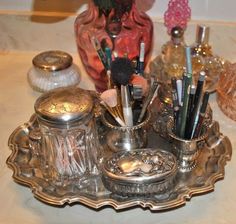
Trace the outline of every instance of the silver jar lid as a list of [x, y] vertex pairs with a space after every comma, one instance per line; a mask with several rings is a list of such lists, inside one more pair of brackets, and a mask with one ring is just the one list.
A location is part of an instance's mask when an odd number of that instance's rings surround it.
[[109, 158], [105, 160], [103, 167], [103, 175], [113, 181], [117, 182], [141, 184], [153, 183], [156, 182], [166, 180], [170, 177], [172, 177], [176, 174], [177, 170], [177, 164], [175, 156], [171, 153], [163, 150], [157, 149], [138, 149], [140, 150], [128, 151], [122, 151], [114, 154]]
[[52, 123], [59, 124], [65, 124], [70, 123], [84, 119], [88, 116], [92, 114], [93, 106], [93, 99], [89, 92], [75, 87], [67, 87], [65, 88], [58, 88], [43, 94], [36, 101], [34, 106], [36, 114], [42, 119], [47, 122]]
[[35, 56], [32, 61], [33, 65], [38, 68], [44, 70], [51, 72], [55, 71], [59, 71], [67, 68], [72, 65], [73, 60], [72, 57], [72, 56], [65, 52], [61, 51], [45, 51], [47, 52], [43, 52]]

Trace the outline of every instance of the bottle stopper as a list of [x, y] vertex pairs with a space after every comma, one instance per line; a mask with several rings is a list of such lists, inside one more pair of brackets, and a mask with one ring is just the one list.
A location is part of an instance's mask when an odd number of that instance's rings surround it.
[[173, 27], [171, 30], [171, 36], [172, 40], [175, 44], [179, 44], [180, 43], [182, 39], [184, 34], [184, 30], [179, 26], [175, 26], [177, 27]]

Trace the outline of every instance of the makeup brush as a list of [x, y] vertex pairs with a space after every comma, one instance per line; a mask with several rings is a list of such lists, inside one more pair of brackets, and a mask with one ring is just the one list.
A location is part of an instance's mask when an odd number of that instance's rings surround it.
[[138, 69], [139, 67], [138, 71], [139, 75], [143, 75], [144, 71], [144, 64], [145, 50], [145, 43], [142, 41], [141, 40], [140, 46], [139, 61], [138, 66], [139, 64]]
[[112, 82], [111, 77], [111, 73], [110, 68], [111, 70], [112, 55], [111, 49], [107, 46], [105, 47], [105, 51], [107, 66], [107, 77], [108, 81], [107, 86], [108, 89], [111, 89], [113, 85]]
[[129, 86], [131, 86], [130, 90], [131, 96], [133, 113], [134, 121], [136, 123], [139, 116], [141, 112], [143, 103], [144, 96], [147, 96], [148, 94], [149, 86], [147, 80], [143, 76], [135, 74], [134, 73], [131, 77], [129, 84]]
[[110, 89], [108, 90], [107, 90], [102, 93], [101, 93], [100, 97], [106, 104], [112, 108], [116, 106], [117, 104], [117, 93], [116, 89]]
[[114, 84], [121, 87], [121, 98], [122, 108], [125, 124], [128, 126], [133, 126], [133, 114], [131, 106], [131, 102], [128, 85], [132, 75], [134, 72], [134, 70], [132, 66], [132, 62], [127, 58], [123, 58], [117, 57], [111, 64], [111, 77]]
[[100, 98], [110, 107], [114, 114], [122, 120], [123, 120], [123, 118], [122, 114], [119, 109], [118, 104], [118, 99], [117, 90], [115, 89], [109, 89], [107, 90], [102, 93], [101, 92]]
[[127, 126], [132, 127], [133, 125], [133, 112], [132, 112], [130, 96], [129, 92], [128, 85], [121, 85], [121, 100], [122, 104], [123, 112], [125, 123]]
[[196, 138], [199, 137], [200, 133], [201, 135], [201, 130], [203, 125], [203, 121], [204, 121], [207, 108], [207, 106], [210, 94], [209, 92], [205, 92], [203, 98], [201, 107], [199, 113], [199, 117], [197, 125], [193, 135], [195, 139]]
[[124, 58], [118, 57], [114, 59], [111, 64], [111, 77], [114, 84], [118, 86], [124, 85], [128, 85], [129, 82], [131, 77], [134, 72], [134, 70], [132, 66], [132, 62], [127, 58]]
[[101, 103], [106, 109], [110, 114], [116, 121], [120, 126], [126, 126], [126, 124], [113, 112], [112, 108], [111, 108], [103, 101], [101, 101]]
[[91, 39], [91, 41], [93, 45], [93, 46], [95, 49], [99, 58], [103, 65], [106, 71], [108, 69], [107, 65], [107, 61], [106, 56], [101, 47], [101, 45], [97, 38], [94, 35]]
[[154, 95], [158, 87], [158, 82], [156, 81], [154, 81], [149, 91], [149, 93], [144, 102], [143, 105], [141, 112], [138, 119], [138, 123], [142, 122], [144, 116], [150, 103], [151, 102]]

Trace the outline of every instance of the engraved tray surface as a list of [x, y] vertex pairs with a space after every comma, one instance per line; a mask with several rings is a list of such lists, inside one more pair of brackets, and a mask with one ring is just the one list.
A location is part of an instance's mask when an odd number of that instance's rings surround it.
[[[33, 114], [30, 121], [19, 127], [10, 135], [8, 144], [12, 151], [7, 161], [8, 166], [13, 170], [13, 179], [19, 183], [30, 187], [35, 197], [42, 201], [52, 205], [60, 205], [76, 203], [80, 203], [93, 208], [97, 209], [108, 205], [113, 207], [118, 210], [138, 206], [158, 211], [175, 208], [185, 204], [192, 196], [202, 194], [214, 190], [214, 185], [216, 181], [224, 178], [224, 167], [231, 158], [232, 148], [229, 138], [220, 133], [218, 122], [213, 122], [210, 129], [206, 146], [201, 152], [197, 167], [190, 172], [186, 173], [177, 172], [177, 182], [175, 186], [170, 192], [159, 195], [136, 197], [123, 197], [112, 193], [105, 189], [100, 177], [94, 177], [90, 179], [87, 188], [80, 189], [75, 186], [63, 187], [56, 187], [51, 185], [42, 175], [39, 164], [39, 159], [33, 155], [29, 147], [29, 143], [28, 139], [29, 131], [35, 129], [38, 124]], [[149, 147], [157, 148], [161, 148], [165, 150], [170, 150], [170, 143], [160, 137], [155, 133], [149, 132]]]

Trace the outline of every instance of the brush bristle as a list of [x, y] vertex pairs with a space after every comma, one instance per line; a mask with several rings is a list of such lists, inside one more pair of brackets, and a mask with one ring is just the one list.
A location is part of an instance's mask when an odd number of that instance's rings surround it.
[[105, 91], [100, 95], [100, 96], [103, 101], [110, 107], [115, 107], [117, 104], [117, 93], [116, 89], [109, 89]]
[[117, 57], [111, 64], [111, 77], [114, 84], [119, 86], [122, 85], [127, 85], [129, 82], [131, 77], [134, 72], [131, 61], [127, 58], [121, 58]]

